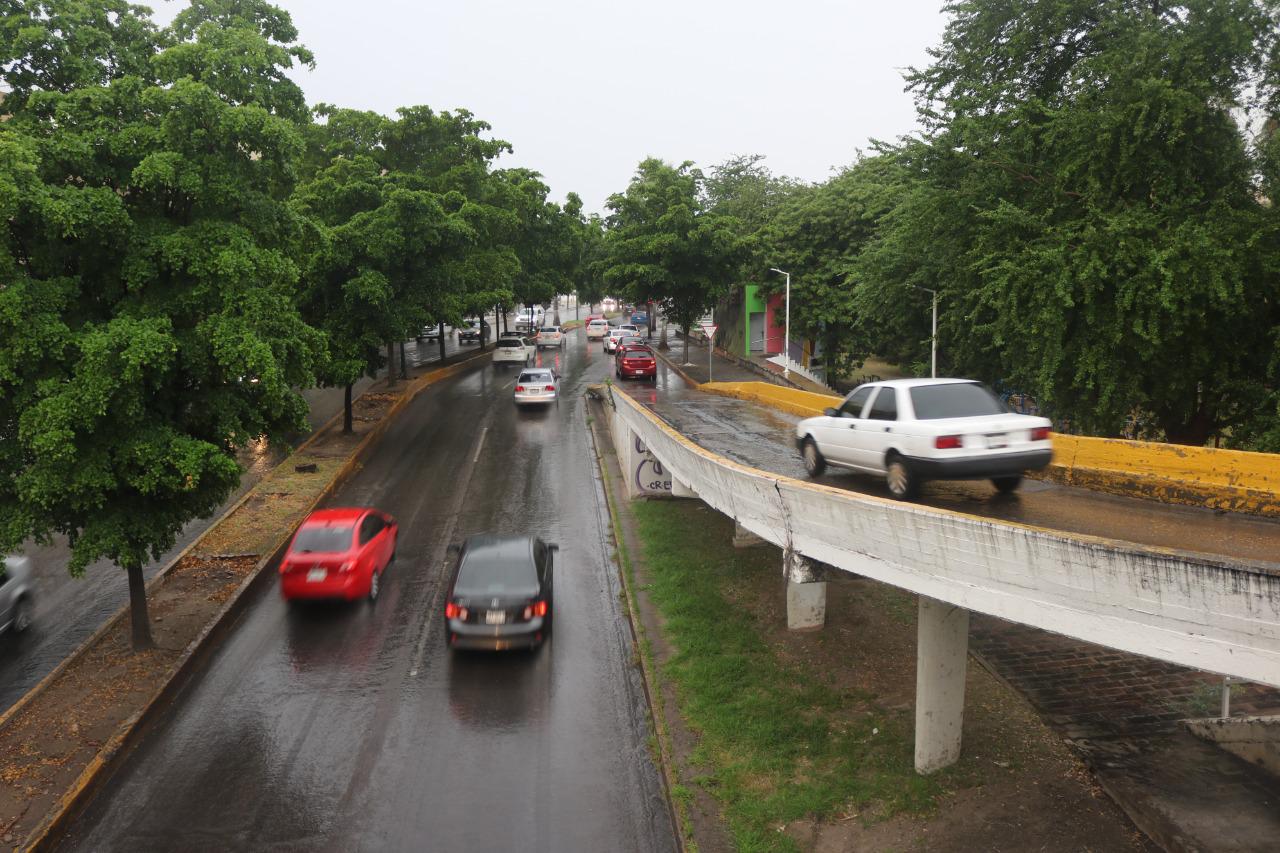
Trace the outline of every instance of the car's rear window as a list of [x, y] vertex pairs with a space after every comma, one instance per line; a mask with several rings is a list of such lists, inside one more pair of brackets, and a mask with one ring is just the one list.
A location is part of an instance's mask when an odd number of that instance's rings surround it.
[[499, 347], [508, 348], [523, 347], [524, 345], [523, 340], [512, 338], [504, 338], [498, 340], [497, 345]]
[[293, 551], [299, 553], [335, 553], [347, 551], [351, 545], [354, 527], [350, 526], [313, 525], [301, 527], [293, 544]]
[[964, 417], [975, 417], [1008, 413], [1007, 407], [989, 388], [979, 383], [951, 383], [935, 385], [924, 385], [911, 388], [909, 392], [916, 419], [925, 420]]
[[523, 383], [543, 383], [552, 381], [552, 377], [550, 373], [542, 372], [524, 372], [519, 377], [518, 382]]
[[501, 594], [536, 594], [538, 587], [536, 571], [531, 557], [514, 560], [495, 559], [481, 555], [468, 555], [460, 569], [454, 590], [456, 596], [473, 596]]
[[608, 322], [604, 320], [593, 320], [590, 325], [595, 326], [607, 326]]
[[540, 329], [540, 332], [545, 333], [555, 333], [559, 332], [558, 327], [544, 327]]

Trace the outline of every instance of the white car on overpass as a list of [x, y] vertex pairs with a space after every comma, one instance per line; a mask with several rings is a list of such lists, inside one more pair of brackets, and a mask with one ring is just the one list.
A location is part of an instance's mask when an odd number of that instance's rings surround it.
[[922, 482], [932, 479], [990, 479], [1001, 492], [1015, 491], [1025, 471], [1043, 468], [1051, 462], [1051, 422], [1045, 418], [1011, 413], [997, 395], [980, 382], [962, 379], [905, 379], [864, 384], [854, 389], [838, 407], [828, 408], [823, 415], [806, 419], [796, 426], [795, 439], [809, 476], [819, 476], [828, 465], [885, 476], [889, 491], [900, 500], [915, 497]]
[[528, 363], [533, 348], [528, 346], [524, 338], [516, 335], [503, 335], [497, 340], [493, 356], [493, 365], [513, 364], [524, 365]]

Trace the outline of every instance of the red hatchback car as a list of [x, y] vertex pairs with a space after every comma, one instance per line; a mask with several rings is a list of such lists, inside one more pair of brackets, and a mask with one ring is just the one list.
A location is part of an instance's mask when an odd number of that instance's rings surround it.
[[314, 511], [299, 527], [279, 567], [282, 593], [287, 600], [304, 598], [377, 599], [381, 574], [395, 557], [398, 531], [397, 521], [389, 515], [372, 508], [336, 508]]
[[615, 372], [620, 379], [631, 378], [645, 378], [656, 381], [657, 365], [653, 351], [646, 345], [632, 344], [619, 347], [615, 355]]

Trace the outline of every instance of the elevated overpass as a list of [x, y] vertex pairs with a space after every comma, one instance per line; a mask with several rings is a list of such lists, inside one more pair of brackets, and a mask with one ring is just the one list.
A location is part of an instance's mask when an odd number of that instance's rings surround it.
[[1280, 564], [1259, 557], [1272, 553], [1265, 535], [1245, 551], [1256, 556], [1218, 555], [1126, 541], [892, 500], [809, 481], [744, 463], [778, 456], [778, 444], [737, 440], [736, 460], [695, 443], [653, 411], [656, 399], [645, 405], [626, 393], [612, 393], [613, 431], [623, 462], [633, 473], [632, 492], [654, 491], [698, 498], [734, 519], [745, 530], [783, 549], [791, 628], [820, 627], [825, 617], [825, 574], [834, 571], [854, 572], [920, 594], [917, 681], [916, 768], [925, 773], [951, 764], [959, 754], [970, 611], [977, 611], [1110, 647], [1224, 675], [1280, 686]]

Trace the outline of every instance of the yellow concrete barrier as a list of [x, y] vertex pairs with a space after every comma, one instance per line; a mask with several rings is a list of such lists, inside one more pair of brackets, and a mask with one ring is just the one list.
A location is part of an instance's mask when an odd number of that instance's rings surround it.
[[[1135, 441], [1054, 434], [1054, 462], [1038, 476], [1054, 481], [1127, 496], [1139, 496], [1163, 502], [1209, 507], [1229, 511], [1280, 517], [1280, 455]], [[761, 382], [716, 382], [699, 385], [701, 391], [760, 403], [802, 417], [818, 416], [825, 408], [837, 405], [839, 398]]]

